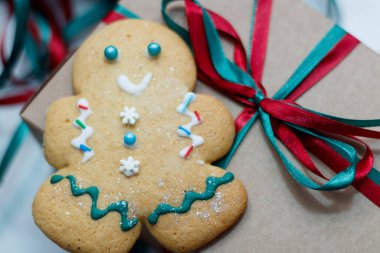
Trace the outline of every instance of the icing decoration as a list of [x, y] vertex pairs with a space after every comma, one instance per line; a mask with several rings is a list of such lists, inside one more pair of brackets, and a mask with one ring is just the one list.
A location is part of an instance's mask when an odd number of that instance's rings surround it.
[[151, 57], [157, 57], [161, 52], [161, 47], [158, 43], [154, 42], [153, 42], [149, 44], [147, 48], [148, 55]]
[[92, 136], [93, 132], [93, 128], [92, 127], [85, 124], [86, 119], [90, 116], [92, 112], [89, 106], [89, 104], [87, 100], [83, 98], [82, 98], [78, 100], [77, 105], [80, 111], [80, 116], [73, 122], [73, 126], [79, 128], [81, 128], [81, 134], [77, 137], [71, 141], [72, 146], [84, 152], [81, 162], [82, 163], [83, 163], [87, 161], [93, 157], [94, 153], [94, 152], [91, 148], [87, 146], [86, 142], [88, 138]]
[[194, 111], [194, 113], [198, 121], [202, 121], [201, 120], [200, 114], [196, 111]]
[[97, 208], [97, 203], [99, 195], [99, 190], [97, 187], [93, 186], [86, 188], [81, 188], [76, 185], [76, 181], [75, 177], [71, 175], [65, 176], [66, 177], [59, 175], [55, 175], [51, 177], [50, 183], [54, 184], [58, 183], [65, 178], [69, 180], [72, 193], [75, 197], [78, 197], [87, 194], [91, 197], [92, 202], [91, 207], [91, 219], [98, 220], [102, 218], [110, 212], [114, 211], [115, 212], [120, 212], [121, 220], [120, 224], [122, 231], [127, 231], [133, 228], [137, 224], [138, 220], [137, 218], [128, 219], [128, 202], [124, 200], [115, 203], [111, 203], [107, 208], [102, 210]]
[[135, 145], [137, 138], [135, 134], [131, 132], [127, 132], [124, 136], [124, 144], [128, 147], [133, 147]]
[[148, 220], [151, 224], [156, 224], [158, 220], [160, 215], [163, 215], [169, 213], [175, 213], [180, 214], [185, 213], [189, 211], [193, 203], [198, 200], [208, 200], [214, 197], [216, 191], [219, 186], [230, 182], [234, 179], [234, 175], [230, 172], [227, 172], [224, 176], [219, 178], [217, 177], [207, 177], [206, 182], [206, 188], [203, 193], [199, 193], [192, 191], [186, 191], [182, 204], [178, 207], [174, 207], [166, 203], [160, 203], [154, 211], [149, 215]]
[[107, 46], [104, 51], [104, 55], [107, 60], [110, 61], [115, 61], [118, 57], [118, 49], [114, 46], [110, 45], [112, 46]]
[[91, 148], [88, 147], [82, 144], [80, 146], [80, 150], [82, 150], [84, 152], [91, 151]]
[[120, 75], [118, 78], [118, 84], [120, 88], [126, 92], [131, 94], [134, 95], [139, 95], [149, 84], [152, 79], [152, 73], [147, 73], [144, 77], [140, 84], [134, 84], [130, 81], [126, 75]]
[[119, 168], [120, 171], [124, 173], [127, 177], [130, 177], [136, 175], [138, 172], [139, 174], [140, 161], [136, 160], [131, 156], [129, 156], [126, 161], [125, 159], [120, 160], [121, 165]]
[[76, 119], [75, 122], [78, 126], [79, 124], [79, 128], [80, 127], [83, 129], [87, 128], [86, 127], [86, 126], [83, 122], [78, 119]]
[[178, 135], [182, 137], [186, 137], [191, 139], [192, 141], [192, 145], [187, 147], [186, 147], [179, 152], [179, 156], [185, 159], [187, 158], [195, 146], [196, 147], [201, 145], [205, 142], [204, 141], [203, 137], [193, 134], [191, 132], [192, 127], [198, 125], [202, 123], [202, 120], [198, 111], [191, 112], [187, 109], [190, 104], [196, 99], [196, 95], [191, 92], [187, 92], [189, 93], [185, 94], [183, 102], [177, 107], [177, 112], [181, 114], [189, 116], [191, 118], [191, 122], [183, 126], [179, 126], [177, 130]]
[[140, 116], [137, 112], [135, 107], [130, 107], [132, 108], [126, 107], [124, 107], [124, 109], [120, 114], [121, 118], [122, 116], [122, 121], [124, 124], [135, 125], [136, 121], [140, 118]]

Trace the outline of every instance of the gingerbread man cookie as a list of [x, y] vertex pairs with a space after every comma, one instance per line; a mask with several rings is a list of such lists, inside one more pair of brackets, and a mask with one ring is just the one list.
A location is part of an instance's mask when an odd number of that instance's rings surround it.
[[175, 252], [188, 252], [206, 244], [237, 222], [246, 208], [247, 196], [243, 184], [231, 173], [209, 164], [222, 157], [231, 147], [234, 136], [234, 126], [232, 117], [223, 104], [211, 97], [192, 93], [196, 80], [196, 68], [191, 54], [184, 42], [174, 33], [160, 25], [146, 21], [129, 20], [117, 22], [108, 26], [91, 36], [76, 53], [73, 69], [73, 83], [76, 96], [62, 98], [51, 105], [48, 110], [44, 140], [45, 155], [49, 163], [59, 171], [44, 183], [36, 195], [33, 206], [33, 214], [36, 223], [47, 236], [63, 248], [72, 252], [128, 252], [139, 236], [143, 225], [166, 248]]

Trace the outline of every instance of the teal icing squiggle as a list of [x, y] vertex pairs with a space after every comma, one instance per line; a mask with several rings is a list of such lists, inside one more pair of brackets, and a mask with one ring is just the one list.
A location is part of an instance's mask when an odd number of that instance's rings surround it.
[[206, 182], [206, 190], [202, 193], [198, 193], [193, 191], [189, 191], [185, 192], [185, 197], [180, 207], [174, 207], [166, 203], [162, 203], [158, 205], [156, 209], [149, 215], [148, 220], [153, 225], [157, 223], [159, 216], [164, 214], [171, 213], [185, 213], [189, 211], [193, 203], [198, 200], [208, 200], [214, 197], [216, 190], [219, 186], [230, 182], [234, 179], [234, 175], [230, 172], [227, 172], [224, 176], [219, 178], [215, 177], [207, 177]]
[[121, 227], [122, 231], [127, 231], [133, 228], [137, 224], [138, 220], [137, 218], [130, 219], [129, 220], [127, 216], [128, 212], [128, 202], [124, 200], [123, 201], [119, 201], [115, 203], [111, 203], [106, 209], [102, 210], [97, 208], [97, 203], [99, 195], [99, 189], [94, 186], [83, 189], [76, 185], [76, 180], [74, 176], [70, 175], [65, 177], [60, 175], [53, 175], [50, 180], [51, 184], [55, 184], [59, 182], [65, 178], [69, 180], [71, 189], [73, 195], [77, 197], [82, 195], [87, 194], [91, 197], [92, 201], [91, 208], [91, 215], [92, 219], [97, 220], [102, 218], [110, 212], [114, 211], [120, 213], [121, 217]]

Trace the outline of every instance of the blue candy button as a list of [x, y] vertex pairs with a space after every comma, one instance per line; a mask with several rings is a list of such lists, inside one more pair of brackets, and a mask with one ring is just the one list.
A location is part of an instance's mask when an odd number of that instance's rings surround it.
[[135, 134], [131, 132], [127, 132], [124, 136], [124, 141], [125, 145], [129, 146], [127, 147], [133, 147], [136, 142], [137, 138]]

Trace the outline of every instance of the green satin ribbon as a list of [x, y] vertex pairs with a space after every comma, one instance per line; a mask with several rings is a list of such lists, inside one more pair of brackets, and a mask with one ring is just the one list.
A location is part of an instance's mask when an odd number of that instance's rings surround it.
[[175, 31], [188, 45], [191, 49], [191, 42], [190, 37], [188, 31], [179, 25], [166, 13], [166, 9], [169, 4], [175, 1], [182, 1], [180, 0], [163, 0], [162, 2], [161, 9], [161, 13], [164, 20], [168, 27]]
[[[249, 41], [252, 41], [253, 39], [253, 30], [255, 23], [255, 19], [257, 7], [257, 0], [254, 0], [253, 3], [252, 7], [252, 11], [250, 27], [251, 27], [249, 37]], [[250, 42], [248, 46], [248, 51], [249, 53], [247, 57], [247, 67], [248, 73], [252, 74], [251, 66], [250, 64], [252, 57], [255, 57], [252, 54], [252, 45]]]
[[10, 56], [7, 60], [7, 64], [3, 67], [3, 71], [0, 75], [0, 88], [4, 86], [11, 73], [12, 70], [16, 64], [17, 60], [21, 53], [25, 42], [27, 22], [28, 20], [30, 8], [30, 4], [29, 0], [14, 0], [13, 2], [16, 24], [13, 47]]
[[323, 59], [331, 50], [346, 34], [346, 32], [338, 26], [335, 25], [316, 46], [309, 54], [300, 65], [293, 74], [288, 80], [273, 97], [273, 99], [280, 100], [285, 99], [310, 73]]
[[134, 13], [120, 5], [119, 3], [114, 9], [115, 12], [119, 13], [119, 14], [129, 18], [135, 19], [139, 19], [140, 17]]
[[378, 185], [380, 185], [380, 173], [376, 168], [372, 168], [368, 175], [367, 176]]
[[0, 163], [0, 182], [1, 182], [6, 171], [15, 154], [16, 154], [24, 139], [28, 132], [28, 129], [24, 122], [20, 123], [11, 139], [2, 159]]
[[69, 24], [65, 27], [64, 32], [64, 37], [65, 41], [72, 41], [77, 35], [95, 24], [114, 8], [115, 8], [116, 4], [114, 1], [101, 0], [94, 5], [85, 13], [69, 22]]
[[[270, 120], [270, 116], [259, 108], [260, 116], [264, 130], [268, 138], [275, 150], [277, 152], [286, 168], [290, 174], [297, 182], [306, 187], [311, 189], [325, 191], [331, 191], [341, 189], [346, 187], [350, 185], [353, 181], [355, 177], [356, 162], [356, 153], [355, 149], [344, 143], [319, 136], [319, 138], [328, 141], [329, 145], [343, 153], [350, 162], [350, 166], [344, 170], [337, 174], [326, 183], [322, 185], [316, 183], [302, 173], [286, 156], [278, 145], [271, 124]], [[299, 128], [299, 130], [303, 131], [313, 136], [317, 137], [316, 134], [304, 128]]]
[[50, 41], [52, 35], [49, 24], [48, 23], [40, 14], [34, 14], [33, 16], [36, 23], [39, 29], [41, 41], [42, 41], [43, 46], [47, 46], [49, 41]]
[[[40, 39], [42, 45], [38, 48], [40, 55], [39, 53], [38, 64], [40, 66], [44, 66], [44, 68], [41, 68], [41, 73], [39, 73], [36, 77], [40, 79], [42, 79], [47, 73], [47, 65], [49, 57], [48, 45], [50, 41], [52, 36], [52, 32], [48, 23], [40, 14], [35, 14], [33, 16], [39, 30]], [[26, 53], [30, 50], [26, 49]]]
[[211, 18], [206, 10], [202, 8], [203, 15], [203, 19], [206, 35], [208, 41], [211, 58], [213, 65], [221, 77], [233, 83], [244, 85], [248, 86], [254, 89], [258, 90], [256, 83], [248, 73], [244, 71], [229, 59], [225, 54], [222, 46], [219, 40], [219, 36]]

